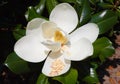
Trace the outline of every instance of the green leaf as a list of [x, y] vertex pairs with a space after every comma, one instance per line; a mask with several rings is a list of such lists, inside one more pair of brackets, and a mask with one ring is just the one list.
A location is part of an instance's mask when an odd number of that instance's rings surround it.
[[99, 56], [99, 55], [103, 49], [107, 47], [112, 46], [112, 42], [107, 38], [105, 37], [104, 37], [97, 39], [93, 44], [94, 48], [94, 52], [92, 57], [94, 58]]
[[108, 9], [113, 8], [113, 5], [108, 3], [99, 3], [98, 5], [104, 9]]
[[46, 0], [46, 6], [49, 14], [50, 14], [53, 8], [58, 4], [57, 0]]
[[80, 18], [80, 25], [83, 25], [89, 21], [91, 17], [91, 10], [90, 5], [88, 0], [84, 0], [81, 5], [82, 6], [78, 6], [77, 8], [78, 14]]
[[36, 84], [50, 84], [48, 80], [48, 76], [47, 78], [44, 74], [40, 74], [37, 80]]
[[89, 0], [91, 4], [92, 3], [94, 5], [95, 5], [100, 1], [98, 0]]
[[113, 27], [117, 22], [117, 16], [115, 12], [109, 10], [105, 10], [105, 11], [98, 13], [92, 16], [91, 22], [93, 22], [97, 24], [98, 24], [100, 32], [100, 34], [103, 34], [112, 28], [113, 28]]
[[107, 59], [105, 58], [107, 58], [111, 56], [115, 53], [115, 49], [111, 46], [110, 46], [108, 47], [107, 47], [101, 50], [99, 57], [102, 63], [103, 62]]
[[62, 83], [63, 84], [76, 84], [77, 82], [78, 73], [77, 70], [73, 69], [69, 69], [71, 70], [67, 73], [63, 75], [56, 77], [53, 78], [53, 79], [58, 81]]
[[30, 71], [29, 66], [28, 68], [28, 63], [17, 56], [15, 52], [13, 52], [9, 55], [8, 56], [4, 64], [13, 72], [17, 74], [25, 73]]
[[29, 6], [31, 7], [28, 7], [28, 11], [26, 12], [25, 16], [27, 20], [28, 21], [32, 20], [34, 18], [41, 17], [36, 11], [34, 7], [33, 6]]
[[76, 3], [77, 0], [57, 0], [60, 2], [72, 3]]
[[41, 15], [43, 13], [45, 6], [45, 4], [46, 0], [40, 0], [39, 4], [34, 7], [37, 13]]
[[14, 36], [16, 40], [17, 40], [24, 36], [25, 34], [25, 29], [22, 29], [22, 25], [17, 25], [14, 30], [13, 33]]
[[94, 53], [92, 57], [93, 58], [94, 58], [98, 57], [100, 60], [102, 64], [108, 57], [113, 56], [111, 55], [115, 53], [115, 49], [113, 48], [112, 43], [108, 38], [104, 37], [101, 38], [99, 38], [99, 39], [94, 42], [96, 43], [93, 43], [94, 49]]
[[97, 84], [99, 82], [98, 78], [89, 76], [86, 76], [84, 79], [84, 81], [88, 84]]
[[86, 76], [83, 80], [84, 81], [88, 84], [97, 84], [99, 81], [96, 71], [94, 68], [90, 68], [90, 75]]

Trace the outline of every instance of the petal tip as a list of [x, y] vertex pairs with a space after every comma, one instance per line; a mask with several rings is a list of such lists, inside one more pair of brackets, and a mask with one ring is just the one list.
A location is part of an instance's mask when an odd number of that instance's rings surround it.
[[60, 3], [62, 4], [58, 4], [52, 11], [49, 18], [50, 20], [51, 21], [52, 21], [57, 24], [58, 28], [59, 27], [66, 32], [69, 33], [74, 30], [74, 27], [75, 29], [78, 23], [78, 16], [75, 10], [70, 4], [66, 3]]

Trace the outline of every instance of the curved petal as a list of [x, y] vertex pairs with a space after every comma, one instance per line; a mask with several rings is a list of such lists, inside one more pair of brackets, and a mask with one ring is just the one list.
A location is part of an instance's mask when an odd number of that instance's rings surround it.
[[57, 26], [61, 28], [61, 29], [67, 33], [69, 33], [77, 26], [78, 22], [78, 17], [76, 12], [74, 8], [68, 4], [67, 3], [64, 3], [57, 5], [52, 11], [49, 18], [50, 18], [50, 21], [52, 21], [57, 24]]
[[60, 43], [47, 40], [47, 41], [41, 43], [44, 45], [48, 48], [54, 52], [56, 52], [60, 50], [61, 46], [61, 44]]
[[88, 39], [84, 38], [83, 38], [79, 40], [74, 43], [71, 44], [70, 48], [67, 49], [69, 50], [64, 51], [66, 55], [65, 56], [66, 59], [75, 61], [79, 61], [84, 59], [93, 54], [93, 48], [92, 44]]
[[49, 50], [42, 44], [41, 44], [39, 39], [31, 35], [28, 35], [23, 37], [17, 41], [14, 47], [14, 50], [19, 57], [27, 61], [32, 62], [39, 62], [43, 61], [46, 57], [48, 53], [49, 52], [45, 52]]
[[69, 70], [71, 63], [71, 61], [69, 60], [65, 60], [63, 55], [61, 53], [57, 52], [53, 53], [51, 53], [46, 60], [42, 70], [42, 73], [46, 75], [47, 76], [52, 77], [60, 75], [65, 73]]
[[46, 22], [45, 22], [41, 25], [43, 34], [44, 37], [49, 39], [53, 37], [54, 33], [56, 30], [60, 30], [61, 29], [57, 28], [57, 25], [55, 23], [48, 21]]
[[79, 28], [72, 33], [70, 35], [70, 41], [73, 42], [77, 41], [81, 38], [85, 38], [89, 39], [92, 43], [97, 39], [99, 33], [99, 29], [97, 25], [94, 23], [89, 23]]
[[41, 18], [36, 18], [34, 19], [29, 22], [28, 23], [26, 29], [26, 35], [31, 35], [32, 34], [37, 36], [41, 36], [41, 31], [42, 33], [41, 28], [41, 24], [46, 21], [47, 20], [45, 20]]

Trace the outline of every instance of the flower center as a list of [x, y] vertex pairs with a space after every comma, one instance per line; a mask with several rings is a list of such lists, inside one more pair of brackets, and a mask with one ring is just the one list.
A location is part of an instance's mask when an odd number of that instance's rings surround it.
[[60, 31], [56, 30], [58, 31], [55, 31], [54, 36], [54, 41], [56, 42], [60, 42], [62, 46], [63, 45], [66, 44], [68, 41], [67, 37], [65, 37], [64, 33]]

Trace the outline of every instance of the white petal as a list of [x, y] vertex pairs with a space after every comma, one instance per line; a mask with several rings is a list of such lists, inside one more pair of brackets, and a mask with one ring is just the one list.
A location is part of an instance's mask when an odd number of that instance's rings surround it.
[[48, 39], [51, 39], [49, 38], [53, 37], [55, 31], [60, 29], [56, 27], [58, 26], [54, 23], [49, 21], [48, 22], [44, 22], [41, 26], [42, 28], [43, 36]]
[[77, 26], [78, 22], [78, 17], [76, 12], [74, 8], [68, 4], [67, 3], [64, 3], [57, 5], [52, 11], [49, 18], [50, 18], [50, 21], [52, 21], [57, 24], [57, 26], [61, 28], [61, 29], [67, 33], [69, 33]]
[[28, 23], [26, 29], [26, 35], [31, 35], [29, 34], [37, 35], [35, 36], [41, 35], [41, 31], [42, 33], [41, 28], [41, 24], [47, 20], [45, 20], [40, 18], [36, 18], [34, 19], [29, 22]]
[[47, 76], [51, 77], [60, 75], [66, 73], [69, 69], [71, 64], [70, 60], [65, 60], [63, 55], [61, 53], [57, 52], [55, 53], [51, 53], [46, 60], [42, 70], [42, 73], [46, 75]]
[[48, 48], [54, 52], [56, 52], [60, 50], [61, 46], [61, 44], [60, 43], [47, 40], [47, 41], [41, 43], [44, 45]]
[[88, 57], [89, 55], [90, 57], [93, 53], [93, 48], [92, 43], [87, 39], [83, 38], [79, 40], [74, 43], [73, 42], [68, 50], [66, 50], [65, 54], [66, 52], [65, 58], [69, 60], [78, 61], [82, 60]]
[[31, 35], [28, 35], [23, 37], [17, 41], [14, 47], [14, 50], [19, 57], [27, 61], [32, 62], [39, 62], [43, 61], [46, 57], [48, 53], [47, 51], [49, 50], [42, 44], [41, 44], [40, 40], [35, 37]]
[[79, 28], [72, 33], [70, 34], [70, 38], [71, 42], [74, 42], [80, 39], [81, 38], [85, 38], [89, 39], [92, 43], [97, 39], [99, 33], [99, 29], [97, 25], [94, 23], [89, 23]]

